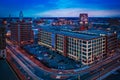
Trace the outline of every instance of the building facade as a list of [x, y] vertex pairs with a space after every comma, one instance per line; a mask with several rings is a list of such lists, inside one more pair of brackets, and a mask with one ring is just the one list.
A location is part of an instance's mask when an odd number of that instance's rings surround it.
[[0, 25], [0, 58], [6, 58], [6, 38], [5, 33], [6, 35], [6, 30], [5, 25]]
[[51, 41], [52, 43], [51, 39], [52, 41], [51, 36], [51, 32], [47, 32], [40, 30], [39, 31], [38, 40], [40, 41], [38, 43], [42, 45], [46, 46], [50, 48], [52, 48]]
[[[117, 33], [116, 32], [112, 32], [112, 33], [101, 30], [90, 30], [86, 31], [82, 31], [82, 33], [90, 34], [101, 36], [105, 37], [105, 42], [104, 40], [106, 52], [105, 53], [103, 56], [103, 57], [107, 57], [113, 55], [118, 47]], [[86, 33], [86, 32], [87, 32], [88, 33]]]
[[[73, 59], [77, 61], [81, 61], [83, 64], [88, 65], [96, 61], [100, 61], [98, 60], [102, 59], [110, 54], [108, 51], [108, 50], [110, 51], [112, 50], [110, 49], [115, 50], [117, 46], [114, 44], [116, 41], [116, 37], [115, 33], [114, 35], [111, 34], [107, 35], [107, 33], [102, 33], [102, 31], [100, 35], [100, 33], [95, 33], [99, 31], [93, 32], [95, 31], [89, 31], [75, 32], [59, 31], [50, 30], [46, 29], [48, 30], [41, 29], [43, 30], [39, 30], [39, 38], [38, 36], [39, 40], [38, 43], [41, 45], [47, 46], [48, 47], [60, 53], [60, 54]], [[108, 46], [110, 47], [107, 47]]]
[[114, 33], [108, 36], [106, 36], [106, 42], [107, 40], [106, 46], [107, 44], [106, 48], [107, 46], [107, 53], [106, 51], [107, 55], [113, 55], [116, 50], [117, 49], [119, 45], [118, 44], [117, 35], [114, 31]]
[[33, 42], [34, 38], [33, 40], [34, 36], [33, 38], [34, 34], [32, 30], [32, 23], [31, 19], [24, 19], [23, 16], [22, 10], [19, 15], [19, 19], [18, 20], [16, 19], [17, 20], [12, 20], [10, 24], [11, 38], [11, 39], [14, 43], [19, 45], [20, 46], [33, 43]]
[[10, 31], [11, 29], [11, 40], [15, 42], [16, 44], [20, 45], [24, 45], [33, 43], [33, 37], [32, 24], [29, 20], [29, 22], [20, 21], [18, 22], [11, 22]]

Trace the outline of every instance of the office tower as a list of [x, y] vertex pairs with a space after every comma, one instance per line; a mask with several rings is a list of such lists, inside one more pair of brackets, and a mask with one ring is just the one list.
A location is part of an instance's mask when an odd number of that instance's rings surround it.
[[20, 12], [20, 16], [19, 20], [15, 20], [11, 22], [10, 31], [11, 29], [11, 39], [12, 41], [20, 46], [33, 43], [33, 36], [32, 25], [32, 21], [28, 19], [28, 20], [23, 18], [23, 16], [22, 12]]

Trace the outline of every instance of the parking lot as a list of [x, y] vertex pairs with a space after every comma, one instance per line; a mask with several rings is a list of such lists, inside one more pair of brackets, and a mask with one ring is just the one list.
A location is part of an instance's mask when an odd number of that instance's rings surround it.
[[46, 47], [35, 44], [33, 45], [28, 45], [24, 46], [24, 48], [28, 53], [32, 55], [39, 60], [46, 66], [50, 68], [52, 68], [62, 70], [73, 69], [80, 68], [81, 67], [81, 63], [79, 62], [77, 62], [69, 58], [65, 57], [61, 55], [57, 52], [50, 50], [48, 49], [50, 48], [46, 48]]

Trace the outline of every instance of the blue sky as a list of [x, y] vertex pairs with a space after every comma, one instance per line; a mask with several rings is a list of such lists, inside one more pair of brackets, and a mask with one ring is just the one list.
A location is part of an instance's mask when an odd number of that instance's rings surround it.
[[10, 13], [12, 17], [13, 16], [18, 16], [19, 12], [22, 10], [24, 14], [24, 16], [29, 17], [59, 17], [78, 17], [80, 13], [88, 13], [89, 16], [94, 17], [115, 17], [119, 16], [120, 18], [120, 0], [1, 0], [0, 3], [0, 17], [4, 17], [9, 16]]

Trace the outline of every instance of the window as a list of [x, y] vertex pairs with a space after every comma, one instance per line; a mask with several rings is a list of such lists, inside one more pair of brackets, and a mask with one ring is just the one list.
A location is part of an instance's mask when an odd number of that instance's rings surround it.
[[83, 45], [84, 48], [86, 48], [86, 45]]
[[88, 45], [88, 48], [92, 47], [90, 46], [92, 45]]
[[86, 44], [86, 41], [83, 41], [84, 44]]
[[88, 53], [88, 56], [92, 55], [90, 54], [92, 53]]
[[92, 42], [90, 41], [87, 43], [90, 44]]
[[91, 51], [91, 49], [88, 49], [88, 51]]
[[83, 55], [86, 55], [85, 51], [84, 53], [83, 51]]
[[87, 59], [85, 56], [82, 56], [82, 58]]
[[83, 51], [86, 51], [86, 49], [83, 49]]

